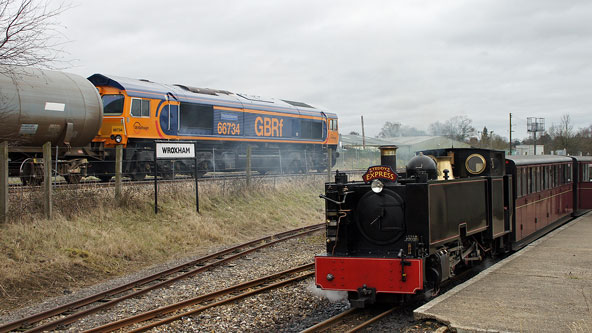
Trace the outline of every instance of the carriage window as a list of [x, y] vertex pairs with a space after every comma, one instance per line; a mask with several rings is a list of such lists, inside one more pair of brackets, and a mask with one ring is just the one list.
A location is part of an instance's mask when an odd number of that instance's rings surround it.
[[540, 167], [536, 167], [535, 172], [535, 180], [536, 178], [535, 187], [536, 185], [535, 190], [536, 192], [540, 192], [541, 188], [541, 178]]
[[567, 171], [567, 176], [566, 174], [567, 181], [568, 183], [572, 181], [572, 165], [570, 164], [568, 164], [566, 169]]
[[547, 189], [551, 189], [552, 187], [552, 166], [547, 166], [546, 169], [545, 175], [546, 174]]
[[517, 185], [517, 196], [520, 197], [524, 195], [525, 189], [525, 184], [524, 186], [525, 179], [524, 172], [524, 168], [519, 168], [521, 169], [517, 169], [517, 181], [516, 179]]
[[132, 99], [131, 108], [131, 115], [134, 117], [150, 117], [150, 101], [144, 99], [134, 98]]
[[532, 168], [529, 167], [528, 169], [527, 182], [527, 188], [528, 194], [533, 193], [533, 172]]
[[567, 183], [567, 169], [565, 165], [561, 165], [560, 174], [561, 172], [561, 185], [563, 185]]
[[528, 194], [528, 177], [527, 168], [522, 168], [522, 193], [523, 197], [524, 195]]
[[543, 191], [544, 189], [544, 168], [542, 167], [538, 167], [537, 170], [538, 175], [538, 179], [539, 191]]
[[584, 182], [588, 182], [592, 181], [591, 177], [590, 176], [590, 165], [588, 164], [583, 164], [582, 180], [580, 181]]

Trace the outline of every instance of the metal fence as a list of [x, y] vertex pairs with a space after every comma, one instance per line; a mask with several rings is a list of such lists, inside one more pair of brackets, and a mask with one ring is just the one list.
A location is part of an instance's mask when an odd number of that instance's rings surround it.
[[[18, 215], [18, 210], [25, 209], [40, 211], [48, 218], [52, 217], [52, 203], [56, 201], [71, 200], [75, 203], [77, 198], [66, 193], [75, 189], [84, 195], [84, 188], [98, 189], [102, 192], [111, 193], [115, 197], [120, 196], [123, 188], [154, 181], [155, 175], [160, 180], [170, 182], [186, 182], [195, 177], [195, 164], [189, 160], [172, 160], [158, 161], [158, 174], [154, 174], [155, 166], [153, 148], [121, 150], [119, 157], [115, 149], [107, 149], [103, 151], [103, 156], [95, 158], [84, 154], [84, 147], [76, 148], [55, 147], [47, 146], [44, 154], [24, 158], [13, 153], [0, 154], [0, 178], [5, 183], [0, 183], [0, 223], [7, 220], [9, 205]], [[254, 184], [267, 184], [274, 187], [277, 183], [293, 177], [316, 177], [320, 183], [332, 177], [331, 172], [337, 168], [341, 171], [364, 169], [374, 161], [379, 161], [379, 152], [344, 152], [337, 157], [325, 149], [313, 151], [280, 148], [263, 150], [254, 148], [239, 150], [228, 150], [217, 148], [197, 150], [198, 160], [197, 175], [201, 182], [217, 183], [230, 192], [233, 187]], [[329, 163], [329, 155], [336, 161], [334, 166]], [[79, 200], [93, 200], [89, 196]], [[25, 202], [32, 202], [27, 207]]]
[[345, 149], [338, 152], [339, 156], [333, 169], [346, 170], [366, 170], [369, 166], [376, 165], [380, 164], [380, 151], [376, 149], [372, 150], [352, 149]]

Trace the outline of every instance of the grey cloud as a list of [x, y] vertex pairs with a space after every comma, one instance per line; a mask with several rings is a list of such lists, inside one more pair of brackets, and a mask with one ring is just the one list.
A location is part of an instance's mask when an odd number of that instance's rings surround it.
[[526, 116], [547, 117], [547, 124], [558, 123], [562, 113], [570, 113], [579, 126], [589, 126], [592, 116], [587, 110], [592, 101], [589, 93], [591, 70], [589, 63], [592, 54], [592, 5], [585, 1], [388, 1], [172, 1], [165, 4], [155, 1], [110, 1], [82, 2], [64, 15], [65, 35], [73, 41], [66, 46], [76, 66], [70, 70], [85, 76], [97, 72], [144, 78], [170, 83], [182, 83], [303, 101], [325, 107], [340, 114], [342, 131], [359, 130], [360, 115], [364, 115], [368, 134], [376, 135], [385, 121], [396, 121], [425, 130], [431, 122], [462, 114], [471, 118], [476, 129], [485, 126], [507, 137], [508, 112], [512, 112], [517, 126], [515, 136], [526, 137]]

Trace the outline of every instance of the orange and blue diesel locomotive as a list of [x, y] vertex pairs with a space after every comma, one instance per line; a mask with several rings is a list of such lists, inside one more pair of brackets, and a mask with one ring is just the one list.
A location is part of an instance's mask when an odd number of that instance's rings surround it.
[[[185, 85], [166, 85], [144, 80], [94, 74], [87, 79], [68, 73], [28, 68], [2, 68], [0, 76], [0, 121], [1, 139], [10, 143], [11, 176], [20, 176], [25, 183], [40, 183], [42, 176], [41, 144], [50, 141], [57, 150], [57, 173], [66, 177], [69, 182], [77, 182], [83, 175], [91, 174], [108, 181], [114, 173], [114, 150], [110, 149], [118, 145], [124, 145], [123, 172], [134, 179], [141, 179], [150, 171], [155, 140], [180, 140], [197, 142], [198, 173], [245, 169], [247, 144], [252, 147], [252, 168], [262, 173], [274, 169], [279, 169], [300, 172], [305, 169], [323, 169], [327, 167], [328, 151], [332, 151], [333, 163], [337, 157], [335, 151], [338, 141], [338, 120], [335, 114], [302, 102], [231, 93], [227, 91], [192, 87]], [[178, 161], [173, 165], [165, 162], [159, 167], [166, 175], [168, 171], [194, 173], [193, 161]]]
[[441, 283], [452, 278], [465, 266], [480, 262], [486, 256], [518, 249], [572, 217], [592, 208], [591, 157], [541, 156], [506, 156], [503, 151], [467, 148], [455, 148], [424, 151], [410, 160], [404, 171], [396, 174], [396, 146], [381, 147], [381, 166], [370, 167], [361, 181], [348, 181], [346, 174], [336, 172], [335, 181], [325, 184], [326, 216], [326, 255], [315, 256], [316, 286], [326, 290], [347, 291], [352, 305], [358, 307], [380, 301], [393, 301], [403, 299], [408, 295], [438, 290]]
[[[104, 118], [100, 131], [92, 143], [96, 150], [121, 144], [126, 147], [124, 158], [124, 172], [140, 179], [150, 171], [150, 165], [153, 159], [154, 140], [189, 140], [198, 142], [198, 169], [201, 174], [211, 171], [240, 170], [246, 167], [246, 145], [253, 146], [252, 167], [262, 173], [281, 167], [292, 172], [300, 172], [306, 169], [325, 169], [328, 161], [328, 150], [332, 150], [332, 164], [337, 157], [335, 151], [338, 141], [337, 115], [305, 103], [243, 94], [236, 94], [229, 91], [199, 88], [179, 84], [167, 85], [140, 79], [133, 79], [95, 74], [88, 78], [97, 88], [104, 104]], [[105, 178], [112, 174], [113, 164], [96, 163], [92, 173]], [[193, 161], [178, 161], [175, 167], [178, 172], [193, 172]], [[159, 166], [159, 170], [166, 170], [167, 165]]]

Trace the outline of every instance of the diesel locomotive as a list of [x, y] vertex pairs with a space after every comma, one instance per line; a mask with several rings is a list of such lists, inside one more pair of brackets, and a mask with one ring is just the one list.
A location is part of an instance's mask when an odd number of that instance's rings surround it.
[[316, 286], [326, 290], [347, 291], [352, 306], [361, 307], [375, 302], [400, 300], [414, 294], [438, 290], [442, 282], [452, 278], [464, 267], [480, 262], [487, 256], [518, 249], [542, 234], [566, 221], [572, 216], [592, 208], [590, 169], [592, 157], [542, 156], [506, 156], [503, 151], [467, 148], [454, 148], [423, 151], [409, 161], [405, 169], [396, 172], [396, 146], [383, 146], [381, 150], [381, 165], [369, 168], [361, 181], [348, 181], [347, 175], [337, 171], [334, 182], [326, 183], [324, 193], [326, 216], [326, 254], [315, 256]]
[[[337, 156], [335, 151], [338, 140], [338, 118], [335, 114], [306, 103], [189, 86], [181, 84], [163, 84], [145, 80], [95, 74], [86, 79], [77, 75], [62, 72], [27, 68], [14, 69], [1, 67], [0, 76], [0, 140], [10, 142], [10, 176], [20, 176], [24, 183], [39, 184], [42, 179], [41, 145], [51, 141], [56, 158], [57, 174], [64, 176], [68, 182], [78, 182], [83, 175], [93, 175], [105, 181], [111, 179], [115, 168], [115, 145], [124, 146], [123, 173], [134, 179], [141, 179], [149, 173], [154, 160], [154, 140], [177, 140], [197, 142], [198, 170], [200, 174], [212, 171], [231, 171], [244, 169], [246, 162], [246, 148], [248, 144], [252, 149], [252, 167], [261, 173], [280, 168], [298, 173], [306, 169], [325, 169], [331, 150], [334, 164]], [[194, 162], [185, 160], [174, 163], [161, 161], [158, 169], [165, 174], [178, 173], [194, 173]]]

